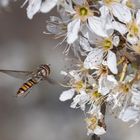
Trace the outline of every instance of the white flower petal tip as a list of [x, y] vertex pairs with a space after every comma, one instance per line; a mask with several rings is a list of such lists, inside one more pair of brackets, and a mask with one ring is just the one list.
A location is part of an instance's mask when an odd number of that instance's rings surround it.
[[99, 136], [100, 136], [106, 133], [105, 129], [103, 127], [97, 126], [96, 127], [94, 130], [88, 129], [87, 135], [95, 134]]
[[80, 27], [80, 19], [76, 19], [74, 20], [68, 24], [67, 29], [68, 30], [67, 33], [67, 42], [68, 44], [72, 44], [76, 39], [77, 41], [78, 35], [78, 34]]
[[75, 92], [75, 90], [74, 89], [71, 89], [67, 90], [63, 92], [62, 93], [59, 98], [60, 101], [64, 101], [69, 100], [74, 96]]
[[30, 19], [32, 19], [35, 14], [40, 10], [41, 2], [41, 0], [35, 0], [33, 1], [29, 1], [29, 4], [27, 8], [27, 17]]
[[119, 36], [114, 36], [113, 39], [113, 45], [117, 47], [119, 45], [120, 41], [120, 40]]
[[42, 4], [40, 10], [42, 13], [47, 13], [53, 9], [56, 5], [57, 4], [57, 0], [45, 0]]
[[120, 119], [125, 122], [134, 121], [135, 121], [136, 124], [139, 120], [140, 118], [140, 110], [138, 109], [133, 108], [135, 107], [130, 107], [126, 108], [126, 109], [121, 111], [119, 116], [119, 120]]
[[97, 126], [94, 131], [95, 134], [100, 136], [101, 135], [105, 134], [106, 132], [104, 128], [99, 126]]
[[117, 61], [115, 53], [111, 51], [108, 51], [107, 60], [107, 65], [110, 70], [113, 74], [117, 74], [118, 72], [117, 65]]

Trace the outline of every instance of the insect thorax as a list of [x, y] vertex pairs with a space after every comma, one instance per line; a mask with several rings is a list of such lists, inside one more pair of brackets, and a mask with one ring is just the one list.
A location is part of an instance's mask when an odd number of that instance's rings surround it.
[[48, 77], [50, 73], [50, 67], [49, 66], [44, 64], [45, 65], [41, 65], [38, 70], [37, 72], [37, 76], [43, 79]]

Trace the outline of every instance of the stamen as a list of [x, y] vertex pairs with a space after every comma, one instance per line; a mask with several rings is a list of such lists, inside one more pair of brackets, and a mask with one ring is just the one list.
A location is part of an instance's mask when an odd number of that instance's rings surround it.
[[78, 93], [84, 86], [84, 85], [83, 81], [79, 81], [75, 83], [74, 86], [74, 87]]
[[101, 43], [105, 51], [106, 49], [106, 51], [112, 49], [113, 45], [112, 40], [109, 38], [107, 38], [103, 40], [102, 43]]

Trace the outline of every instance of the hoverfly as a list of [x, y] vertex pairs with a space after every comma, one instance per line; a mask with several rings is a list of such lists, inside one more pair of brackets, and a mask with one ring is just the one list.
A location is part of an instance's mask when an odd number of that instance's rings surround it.
[[41, 66], [36, 69], [38, 70], [32, 71], [24, 71], [8, 70], [0, 70], [0, 72], [4, 73], [13, 77], [19, 78], [23, 78], [23, 77], [27, 76], [29, 77], [26, 82], [22, 84], [22, 85], [18, 90], [16, 96], [16, 97], [23, 96], [25, 97], [36, 84], [40, 83], [40, 81], [47, 80], [48, 82], [52, 83], [54, 82], [50, 79], [49, 79], [48, 75], [49, 76], [51, 71], [50, 66], [46, 64], [42, 64]]

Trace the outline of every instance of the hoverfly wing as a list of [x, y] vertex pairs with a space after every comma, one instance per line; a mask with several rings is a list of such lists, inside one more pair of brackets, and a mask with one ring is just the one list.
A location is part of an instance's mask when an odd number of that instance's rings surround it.
[[53, 79], [48, 77], [44, 79], [46, 80], [46, 81], [51, 84], [57, 84], [57, 82]]
[[15, 78], [24, 79], [29, 76], [32, 75], [33, 72], [31, 71], [24, 71], [10, 70], [0, 70], [0, 72], [1, 72], [5, 74]]

